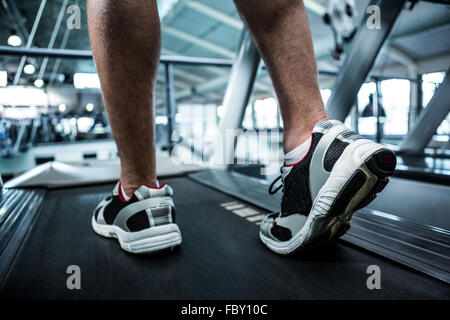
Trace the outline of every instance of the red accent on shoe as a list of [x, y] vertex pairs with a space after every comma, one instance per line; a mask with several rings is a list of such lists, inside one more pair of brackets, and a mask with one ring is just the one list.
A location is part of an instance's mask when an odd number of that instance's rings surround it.
[[160, 189], [164, 188], [167, 184], [165, 183], [160, 186], [158, 187], [153, 187], [146, 185], [145, 186], [151, 189]]
[[389, 154], [390, 155], [386, 155], [383, 159], [384, 164], [388, 165], [392, 164], [394, 160], [394, 156]]
[[305, 157], [309, 154], [312, 144], [312, 132], [311, 135], [311, 139], [309, 147], [307, 153], [297, 162], [292, 164], [282, 165], [285, 167], [289, 167], [294, 166], [304, 160]]
[[124, 202], [129, 202], [123, 197], [122, 192], [121, 182], [119, 179], [118, 194], [118, 195], [121, 201]]

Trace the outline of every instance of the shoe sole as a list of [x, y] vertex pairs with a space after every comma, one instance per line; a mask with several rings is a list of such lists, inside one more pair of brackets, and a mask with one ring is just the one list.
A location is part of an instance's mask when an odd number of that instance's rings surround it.
[[314, 202], [311, 211], [305, 224], [289, 241], [276, 241], [266, 236], [260, 232], [260, 239], [270, 250], [283, 255], [289, 255], [308, 249], [313, 249], [321, 246], [342, 236], [350, 227], [350, 223], [353, 212], [366, 206], [375, 199], [376, 195], [384, 189], [395, 169], [396, 159], [392, 151], [372, 142], [366, 143], [360, 143], [356, 142], [345, 149], [341, 157], [334, 166], [329, 178], [320, 191]]
[[97, 234], [107, 238], [116, 238], [118, 241], [122, 249], [128, 252], [135, 254], [151, 253], [167, 249], [172, 249], [181, 244], [182, 240], [180, 231], [178, 226], [173, 223], [149, 228], [135, 232], [128, 232], [123, 230], [117, 226], [100, 224], [95, 221], [94, 215], [92, 218], [92, 228]]

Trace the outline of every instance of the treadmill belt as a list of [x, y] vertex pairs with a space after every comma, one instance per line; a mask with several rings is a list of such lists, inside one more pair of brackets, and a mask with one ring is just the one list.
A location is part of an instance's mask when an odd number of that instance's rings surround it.
[[[95, 234], [90, 225], [92, 211], [101, 199], [112, 190], [113, 185], [102, 185], [52, 190], [47, 193], [41, 208], [14, 261], [0, 290], [0, 298], [53, 299], [448, 299], [450, 295], [448, 284], [421, 274], [359, 249], [339, 242], [330, 245], [317, 252], [301, 256], [281, 257], [267, 250], [260, 242], [258, 236], [258, 225], [250, 218], [264, 213], [259, 209], [187, 178], [172, 178], [165, 181], [173, 187], [178, 223], [182, 231], [183, 245], [172, 252], [164, 252], [151, 255], [138, 256], [123, 252], [115, 239], [106, 239]], [[69, 276], [66, 272], [69, 265], [78, 265], [81, 271], [81, 290], [69, 290], [65, 284]], [[381, 290], [368, 290], [366, 283], [369, 276], [366, 272], [369, 265], [378, 265], [381, 271]], [[232, 210], [231, 201], [243, 205], [245, 210]]]

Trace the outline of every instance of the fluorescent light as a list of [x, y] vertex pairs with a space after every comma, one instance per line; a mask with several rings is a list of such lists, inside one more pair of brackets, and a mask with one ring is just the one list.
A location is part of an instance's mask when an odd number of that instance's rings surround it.
[[167, 116], [160, 115], [155, 117], [155, 124], [162, 125], [167, 125], [168, 121], [168, 120]]
[[26, 64], [28, 65], [25, 65], [24, 69], [23, 69], [25, 74], [33, 74], [35, 72], [35, 68], [34, 65], [30, 64]]
[[65, 104], [61, 104], [58, 106], [58, 110], [61, 112], [64, 112], [66, 109], [66, 105]]
[[0, 104], [8, 106], [29, 106], [31, 105], [44, 106], [48, 104], [47, 94], [41, 89], [30, 87], [7, 87], [5, 88], [0, 88]]
[[75, 73], [74, 76], [74, 84], [75, 88], [79, 89], [88, 88], [100, 88], [100, 82], [97, 74], [93, 73]]
[[38, 113], [36, 107], [35, 108], [27, 107], [26, 108], [22, 107], [12, 107], [8, 108], [5, 108], [3, 112], [3, 117], [9, 119], [25, 119], [36, 118], [38, 117]]
[[93, 103], [90, 103], [86, 104], [86, 108], [85, 106], [86, 111], [91, 112], [94, 110], [94, 105]]
[[7, 72], [5, 71], [0, 71], [0, 87], [3, 86], [7, 86]]
[[18, 36], [15, 34], [11, 34], [13, 35], [10, 35], [7, 41], [8, 45], [16, 47], [22, 45], [22, 39]]
[[44, 85], [44, 81], [41, 79], [37, 79], [34, 81], [34, 85], [39, 88], [40, 88]]

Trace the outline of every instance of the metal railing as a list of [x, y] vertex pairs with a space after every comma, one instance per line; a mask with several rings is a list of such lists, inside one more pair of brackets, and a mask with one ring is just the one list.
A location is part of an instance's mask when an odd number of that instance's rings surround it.
[[[33, 47], [29, 48], [23, 47], [18, 47], [0, 46], [0, 54], [7, 55], [29, 56], [44, 57], [62, 58], [85, 59], [93, 59], [92, 51], [88, 50], [60, 49], [51, 48], [53, 49]], [[173, 64], [200, 65], [222, 67], [230, 67], [233, 65], [233, 61], [229, 59], [206, 58], [182, 56], [173, 56], [161, 55], [160, 62], [164, 64], [170, 63]]]

